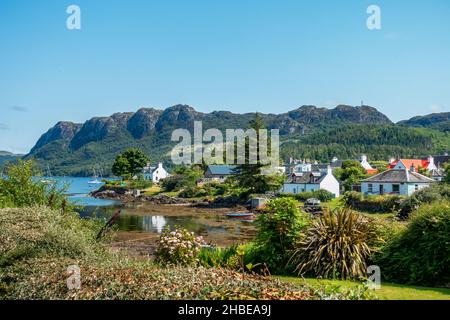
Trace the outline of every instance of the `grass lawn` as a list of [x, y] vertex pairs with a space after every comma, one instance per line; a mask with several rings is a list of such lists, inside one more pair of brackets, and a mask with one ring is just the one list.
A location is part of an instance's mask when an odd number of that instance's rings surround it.
[[153, 196], [160, 193], [161, 191], [161, 189], [159, 185], [153, 184], [150, 188], [146, 189], [144, 194], [148, 196]]
[[[382, 282], [380, 290], [374, 290], [374, 294], [380, 299], [385, 300], [450, 300], [450, 289], [440, 288], [434, 288], [402, 285]], [[349, 288], [360, 284], [359, 282], [343, 280], [332, 280], [314, 279], [308, 278], [304, 279], [295, 277], [290, 277], [280, 276], [279, 279], [283, 281], [294, 283], [306, 283], [313, 286], [330, 285], [336, 285], [341, 286], [344, 288]]]

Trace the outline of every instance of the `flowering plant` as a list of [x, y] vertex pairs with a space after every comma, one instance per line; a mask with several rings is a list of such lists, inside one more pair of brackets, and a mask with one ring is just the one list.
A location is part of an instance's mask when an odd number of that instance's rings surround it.
[[202, 236], [195, 237], [194, 233], [182, 228], [177, 227], [172, 231], [167, 227], [163, 232], [158, 240], [155, 254], [156, 260], [159, 263], [168, 265], [169, 264], [190, 265], [198, 261], [197, 257], [201, 247], [206, 244]]

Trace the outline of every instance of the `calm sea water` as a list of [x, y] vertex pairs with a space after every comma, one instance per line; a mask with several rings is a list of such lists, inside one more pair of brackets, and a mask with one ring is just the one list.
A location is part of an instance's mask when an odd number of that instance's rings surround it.
[[89, 197], [89, 193], [101, 187], [104, 184], [91, 184], [87, 183], [93, 178], [63, 177], [52, 177], [58, 187], [67, 187], [66, 193], [71, 202], [81, 207], [78, 211], [81, 217], [95, 217], [106, 221], [121, 207], [121, 214], [116, 222], [122, 239], [128, 240], [140, 235], [157, 235], [166, 227], [172, 227], [179, 226], [187, 229], [198, 235], [204, 236], [207, 240], [219, 245], [228, 245], [250, 239], [254, 236], [254, 227], [253, 223], [237, 219], [230, 219], [225, 215], [228, 210], [203, 209], [181, 206], [140, 205], [123, 207], [119, 201], [99, 199]]
[[112, 206], [120, 204], [118, 201], [102, 199], [98, 199], [89, 197], [89, 193], [98, 189], [105, 184], [104, 183], [98, 184], [89, 184], [88, 182], [92, 180], [92, 178], [76, 177], [53, 177], [50, 179], [56, 182], [56, 186], [61, 188], [65, 186], [67, 187], [66, 193], [68, 196], [69, 201], [77, 205], [82, 206], [91, 206], [95, 207], [104, 206]]

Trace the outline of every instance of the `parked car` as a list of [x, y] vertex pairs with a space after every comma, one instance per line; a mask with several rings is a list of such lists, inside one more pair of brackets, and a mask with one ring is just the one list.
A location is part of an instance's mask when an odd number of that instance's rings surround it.
[[319, 200], [315, 198], [310, 198], [305, 201], [303, 208], [304, 211], [309, 213], [318, 214], [323, 212], [320, 200]]

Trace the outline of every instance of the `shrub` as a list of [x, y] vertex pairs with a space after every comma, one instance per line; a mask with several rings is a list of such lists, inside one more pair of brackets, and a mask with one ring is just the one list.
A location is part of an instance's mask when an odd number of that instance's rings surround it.
[[155, 254], [156, 261], [163, 265], [191, 265], [198, 261], [197, 256], [204, 242], [203, 238], [201, 236], [195, 237], [193, 233], [181, 228], [176, 228], [172, 232], [170, 228], [166, 228], [161, 235], [157, 243], [157, 248]]
[[387, 220], [383, 218], [377, 218], [375, 219], [371, 218], [367, 223], [368, 228], [371, 230], [371, 235], [367, 242], [372, 252], [372, 255], [374, 255], [381, 250], [391, 241], [402, 232], [405, 230], [406, 226], [404, 222], [400, 222], [395, 220]]
[[255, 239], [256, 249], [259, 260], [254, 262], [266, 263], [272, 273], [279, 273], [290, 269], [287, 263], [289, 257], [288, 253], [293, 247], [302, 232], [308, 224], [308, 215], [300, 212], [296, 205], [298, 204], [295, 200], [288, 198], [280, 198], [269, 201], [266, 208], [266, 213], [259, 215], [256, 221], [257, 229], [257, 234]]
[[197, 182], [203, 175], [202, 171], [193, 169], [188, 167], [177, 167], [174, 171], [174, 175], [168, 177], [161, 181], [161, 186], [164, 191], [168, 192], [175, 191], [179, 191], [187, 187], [195, 187]]
[[382, 275], [386, 280], [409, 284], [426, 285], [432, 286], [446, 284], [450, 283], [450, 201], [438, 203], [423, 205], [415, 212], [412, 214], [411, 219], [406, 229], [386, 245], [380, 253], [375, 255], [375, 262], [381, 267]]
[[200, 187], [188, 187], [184, 189], [177, 195], [182, 198], [187, 198], [202, 197], [207, 195], [207, 194], [206, 190]]
[[198, 255], [199, 260], [201, 265], [205, 267], [211, 267], [220, 268], [220, 267], [238, 270], [240, 266], [237, 250], [238, 246], [234, 245], [229, 247], [224, 248], [208, 247], [203, 247], [200, 251]]
[[365, 196], [361, 193], [354, 191], [349, 191], [344, 194], [341, 200], [341, 202], [344, 206], [348, 208], [372, 213], [376, 213], [389, 212], [389, 213], [398, 211], [401, 207], [404, 200], [404, 197], [397, 195], [371, 195]]
[[72, 208], [67, 201], [64, 192], [64, 188], [58, 188], [56, 184], [48, 185], [35, 178], [39, 173], [35, 163], [31, 160], [28, 161], [18, 160], [18, 162], [7, 166], [6, 171], [7, 178], [0, 179], [0, 208], [5, 207], [19, 207], [46, 206], [56, 209], [61, 208], [68, 211]]
[[370, 237], [370, 231], [366, 223], [358, 213], [346, 209], [337, 209], [331, 212], [326, 212], [317, 220], [313, 222], [311, 226], [306, 232], [305, 238], [300, 241], [292, 257], [292, 261], [296, 264], [296, 270], [299, 274], [310, 273], [320, 277], [329, 278], [354, 279], [362, 278], [366, 276], [366, 260], [370, 255], [371, 251], [367, 242]]
[[142, 175], [139, 175], [137, 180], [130, 180], [127, 185], [128, 188], [133, 189], [141, 189], [139, 190], [146, 189], [152, 187], [153, 183], [151, 180], [145, 180]]
[[320, 189], [321, 190], [311, 191], [307, 191], [296, 194], [292, 193], [280, 193], [279, 196], [283, 198], [286, 197], [290, 197], [294, 198], [299, 201], [304, 202], [308, 199], [311, 198], [316, 198], [323, 202], [327, 202], [332, 200], [334, 198], [334, 194], [326, 190]]
[[326, 190], [320, 189], [313, 192], [313, 198], [316, 198], [323, 202], [327, 202], [332, 200], [334, 198], [334, 194]]
[[43, 257], [64, 257], [94, 259], [96, 255], [103, 248], [94, 240], [101, 227], [100, 223], [94, 220], [80, 219], [78, 214], [72, 212], [66, 213], [45, 207], [36, 207], [34, 208], [22, 208], [2, 209], [0, 212], [0, 268], [7, 265], [11, 265], [24, 258], [39, 256]]
[[450, 200], [450, 189], [448, 185], [442, 184], [437, 184], [424, 188], [416, 192], [409, 197], [401, 204], [399, 213], [399, 217], [403, 219], [408, 218], [410, 213], [416, 210], [423, 204], [441, 201], [442, 200]]

